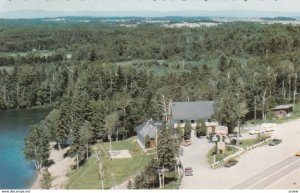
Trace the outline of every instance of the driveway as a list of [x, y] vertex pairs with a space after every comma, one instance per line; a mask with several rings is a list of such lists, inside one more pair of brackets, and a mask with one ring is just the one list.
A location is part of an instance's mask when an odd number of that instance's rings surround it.
[[189, 146], [184, 148], [183, 156], [181, 157], [181, 161], [183, 165], [183, 167], [192, 167], [193, 169], [193, 176], [184, 176], [182, 180], [181, 186], [182, 188], [194, 186], [192, 185], [197, 182], [203, 170], [207, 170], [210, 167], [206, 159], [206, 155], [209, 149], [213, 147], [215, 143], [208, 143], [208, 141], [205, 137], [200, 139], [194, 136], [190, 139], [192, 140], [192, 144]]

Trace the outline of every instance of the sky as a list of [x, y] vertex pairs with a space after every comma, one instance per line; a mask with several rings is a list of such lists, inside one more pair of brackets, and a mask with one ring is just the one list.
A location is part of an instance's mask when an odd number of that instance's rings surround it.
[[189, 11], [209, 11], [232, 10], [238, 11], [281, 12], [295, 12], [300, 13], [300, 0], [205, 0], [134, 0], [0, 0], [0, 14], [5, 13], [13, 11], [16, 17], [22, 17], [23, 12], [17, 12], [23, 10], [32, 10], [55, 11], [70, 13], [73, 12], [85, 12], [85, 15], [95, 12], [99, 13], [114, 12], [132, 12], [136, 11], [141, 12], [145, 11], [168, 12], [184, 11], [189, 14]]
[[66, 12], [85, 11], [102, 11], [106, 12], [119, 11], [166, 11], [199, 10], [211, 10], [215, 11], [220, 10], [240, 10], [263, 11], [297, 12], [300, 12], [300, 0], [246, 0], [248, 1], [240, 0], [184, 0], [115, 0], [0, 0], [0, 12], [5, 12], [15, 10], [33, 9], [40, 10], [62, 11]]

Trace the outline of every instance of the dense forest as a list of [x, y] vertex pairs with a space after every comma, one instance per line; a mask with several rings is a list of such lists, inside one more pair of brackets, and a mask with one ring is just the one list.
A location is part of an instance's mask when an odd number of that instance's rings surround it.
[[[124, 139], [135, 134], [134, 127], [150, 118], [162, 120], [164, 115], [162, 105], [169, 100], [177, 101], [216, 100], [215, 119], [228, 126], [231, 131], [239, 121], [255, 119], [265, 119], [270, 117], [270, 109], [278, 104], [296, 102], [299, 87], [300, 59], [300, 26], [276, 24], [270, 25], [246, 22], [226, 23], [213, 27], [189, 28], [167, 28], [159, 24], [141, 24], [134, 27], [124, 27], [117, 24], [108, 24], [95, 22], [85, 23], [66, 23], [62, 24], [47, 22], [40, 24], [29, 23], [22, 25], [13, 25], [8, 23], [0, 27], [0, 110], [50, 105], [55, 107], [43, 122], [32, 127], [29, 137], [32, 143], [27, 145], [26, 153], [29, 158], [35, 158], [34, 147], [44, 144], [44, 140], [37, 140], [36, 131], [44, 131], [45, 140], [56, 140], [60, 146], [65, 146], [71, 138], [71, 152], [79, 153], [84, 160], [84, 144], [94, 143], [98, 140], [106, 140], [110, 137]], [[42, 128], [49, 128], [48, 133]], [[46, 159], [48, 154], [41, 156]]]

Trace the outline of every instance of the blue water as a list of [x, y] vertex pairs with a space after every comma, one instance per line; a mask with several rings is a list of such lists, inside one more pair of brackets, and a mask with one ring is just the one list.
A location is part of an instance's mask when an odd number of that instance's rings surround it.
[[46, 117], [50, 110], [20, 110], [18, 111], [10, 111], [0, 112], [0, 189], [16, 189], [29, 188], [36, 176], [35, 168], [32, 161], [26, 160], [23, 152], [24, 144], [24, 139], [27, 134], [29, 125], [37, 123]]

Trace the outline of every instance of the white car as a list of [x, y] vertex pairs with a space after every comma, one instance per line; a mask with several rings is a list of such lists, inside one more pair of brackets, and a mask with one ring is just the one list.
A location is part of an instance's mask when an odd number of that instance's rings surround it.
[[270, 132], [275, 130], [276, 126], [276, 124], [272, 123], [264, 123], [261, 125], [263, 129], [267, 132]]
[[251, 135], [257, 134], [263, 132], [263, 130], [259, 129], [253, 129], [255, 130], [250, 130], [249, 133]]

